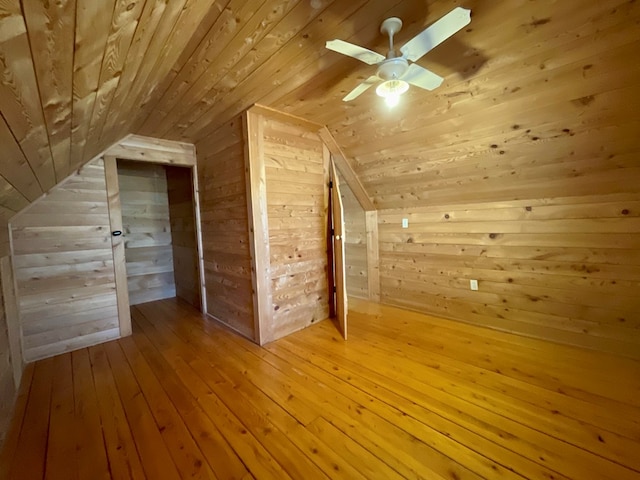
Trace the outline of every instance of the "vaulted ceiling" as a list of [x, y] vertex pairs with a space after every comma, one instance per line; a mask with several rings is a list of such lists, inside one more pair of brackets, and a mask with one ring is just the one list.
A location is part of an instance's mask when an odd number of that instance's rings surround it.
[[[366, 188], [381, 207], [424, 201], [427, 189], [432, 198], [459, 198], [464, 202], [467, 183], [486, 180], [478, 198], [490, 199], [502, 177], [487, 173], [498, 166], [506, 177], [513, 169], [542, 168], [581, 149], [592, 155], [611, 155], [603, 141], [629, 143], [637, 134], [638, 122], [619, 122], [639, 111], [638, 2], [617, 0], [594, 2], [540, 0], [394, 1], [270, 0], [0, 0], [0, 156], [0, 214], [7, 219], [110, 144], [131, 133], [198, 143], [221, 125], [256, 102], [327, 125], [351, 158]], [[458, 5], [472, 9], [472, 24], [418, 61], [446, 79], [433, 93], [412, 88], [393, 111], [388, 109], [370, 90], [349, 104], [340, 99], [375, 69], [324, 48], [325, 41], [338, 37], [385, 53], [387, 40], [379, 34], [380, 21], [389, 16], [400, 16], [406, 24], [396, 39], [401, 44]], [[388, 179], [402, 179], [402, 189]], [[541, 143], [548, 145], [541, 156]]]

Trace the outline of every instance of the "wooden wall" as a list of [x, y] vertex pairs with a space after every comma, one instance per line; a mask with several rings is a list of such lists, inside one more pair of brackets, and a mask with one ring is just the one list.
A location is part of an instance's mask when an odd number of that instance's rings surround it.
[[[515, 52], [514, 63], [497, 63], [501, 51], [498, 44], [483, 74], [458, 83], [460, 96], [433, 96], [431, 106], [407, 119], [404, 132], [394, 136], [388, 128], [347, 149], [357, 156], [359, 176], [379, 207], [382, 296], [384, 302], [517, 333], [640, 358], [640, 175], [637, 108], [640, 104], [637, 30], [638, 6], [628, 2], [614, 7], [598, 2], [567, 17], [551, 12], [543, 24], [531, 24], [524, 32], [532, 49]], [[469, 290], [469, 279], [479, 280], [479, 291]], [[394, 138], [394, 151], [379, 148]], [[409, 218], [409, 229], [401, 229], [401, 218]], [[482, 28], [483, 18], [473, 28]]]
[[[429, 313], [555, 341], [638, 357], [640, 342], [640, 225], [638, 215], [640, 196], [639, 136], [640, 76], [638, 23], [640, 14], [639, 2], [518, 2], [474, 2], [471, 25], [420, 60], [421, 64], [446, 77], [441, 87], [430, 93], [411, 88], [396, 109], [386, 109], [370, 91], [338, 111], [328, 101], [320, 108], [308, 100], [310, 89], [287, 95], [288, 111], [328, 125], [378, 208], [382, 301]], [[444, 2], [432, 2], [428, 14], [435, 17], [452, 7]], [[352, 78], [338, 81], [344, 95], [358, 83]], [[479, 291], [469, 290], [469, 279], [479, 279]], [[409, 228], [401, 229], [401, 218], [409, 218]]]
[[237, 117], [224, 125], [205, 140], [196, 145], [200, 191], [201, 232], [202, 236], [207, 308], [207, 313], [249, 338], [254, 338], [254, 330], [251, 267], [244, 160], [243, 126], [241, 117]]
[[340, 189], [343, 202], [345, 226], [345, 246], [346, 282], [347, 293], [349, 297], [369, 298], [368, 272], [367, 253], [367, 237], [365, 212], [354, 195], [351, 189], [340, 174]]
[[[380, 247], [383, 302], [532, 336], [609, 351], [640, 358], [640, 294], [640, 198], [635, 194], [596, 194], [607, 189], [594, 183], [589, 185], [593, 195], [465, 204], [449, 204], [417, 209], [386, 210], [380, 213]], [[469, 279], [479, 280], [479, 291], [469, 291]], [[401, 217], [409, 218], [409, 229], [401, 229]], [[537, 185], [543, 191], [547, 181]], [[622, 169], [619, 179], [624, 182]]]
[[125, 240], [126, 267], [130, 305], [166, 298], [174, 297], [176, 293], [174, 277], [172, 238], [169, 211], [167, 183], [165, 167], [161, 165], [118, 160], [118, 175], [123, 229]]
[[13, 410], [16, 393], [14, 381], [13, 360], [11, 356], [8, 327], [5, 307], [4, 296], [2, 292], [4, 285], [0, 284], [0, 294], [2, 298], [0, 302], [0, 449], [6, 434]]
[[172, 242], [173, 263], [176, 295], [197, 308], [201, 308], [201, 296], [198, 265], [197, 241], [192, 180], [191, 168], [165, 166], [168, 192], [169, 211]]
[[16, 278], [24, 360], [29, 361], [116, 338], [119, 334], [109, 220], [103, 162], [99, 160], [91, 163], [12, 220], [11, 227], [14, 268]]
[[267, 204], [270, 253], [271, 290], [273, 302], [273, 325], [271, 330], [272, 340], [306, 327], [312, 323], [329, 317], [327, 237], [328, 193], [328, 163], [323, 153], [323, 143], [317, 134], [304, 128], [265, 117], [263, 131], [263, 150], [266, 179]]
[[[0, 244], [0, 448], [1, 448], [10, 423], [17, 392], [21, 382], [24, 366], [21, 346], [20, 329], [14, 279], [10, 255], [10, 246], [8, 241]], [[8, 240], [9, 235], [7, 225], [0, 225]]]

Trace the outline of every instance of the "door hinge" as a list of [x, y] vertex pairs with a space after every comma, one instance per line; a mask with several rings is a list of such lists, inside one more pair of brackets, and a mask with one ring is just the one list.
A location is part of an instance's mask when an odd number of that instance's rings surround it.
[[336, 286], [333, 286], [333, 292], [336, 293], [337, 293], [337, 290]]
[[331, 180], [329, 183], [329, 188], [333, 188], [333, 183]]

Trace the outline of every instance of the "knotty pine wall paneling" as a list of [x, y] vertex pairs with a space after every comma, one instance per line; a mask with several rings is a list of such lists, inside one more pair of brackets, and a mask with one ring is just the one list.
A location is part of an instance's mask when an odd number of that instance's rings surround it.
[[[640, 294], [640, 199], [637, 193], [606, 193], [608, 187], [591, 184], [592, 195], [563, 197], [569, 190], [559, 188], [557, 197], [523, 200], [507, 200], [466, 204], [448, 203], [429, 207], [382, 210], [379, 214], [382, 302], [498, 329], [633, 357], [640, 358]], [[470, 291], [469, 279], [478, 279], [479, 291]], [[401, 229], [402, 217], [409, 218], [409, 229]]]
[[17, 393], [21, 383], [25, 364], [23, 360], [17, 302], [13, 272], [11, 261], [9, 245], [4, 248], [0, 247], [1, 255], [5, 255], [0, 258], [0, 293], [1, 297], [0, 306], [0, 449], [8, 431]]
[[193, 192], [192, 173], [190, 168], [181, 167], [165, 166], [167, 183], [170, 224], [172, 239], [172, 246], [173, 262], [176, 296], [185, 300], [198, 309], [201, 309], [201, 294], [198, 261], [198, 254], [194, 196]]
[[346, 181], [343, 181], [342, 175], [339, 174], [341, 195], [343, 202], [345, 226], [345, 248], [346, 282], [347, 293], [349, 297], [369, 298], [368, 274], [367, 251], [367, 242], [366, 219], [365, 212], [351, 190]]
[[245, 336], [254, 340], [253, 302], [246, 185], [244, 162], [244, 148], [242, 118], [238, 116], [225, 124], [201, 142], [196, 144], [201, 222], [202, 248], [206, 294], [207, 313]]
[[[0, 294], [2, 294], [2, 301], [0, 301], [0, 449], [6, 434], [13, 410], [16, 392], [16, 388], [14, 380], [14, 360], [11, 354], [9, 328], [4, 296], [3, 291], [6, 287], [6, 279], [0, 277]], [[9, 257], [3, 257], [2, 262], [6, 261]]]
[[176, 294], [174, 275], [172, 237], [169, 208], [166, 172], [164, 165], [118, 160], [118, 177], [123, 229], [125, 240], [125, 250], [127, 277], [130, 305], [166, 298], [173, 298]]
[[315, 322], [329, 318], [327, 235], [328, 193], [328, 166], [323, 153], [323, 143], [317, 133], [300, 126], [265, 117], [263, 130], [262, 149], [265, 166], [270, 257], [270, 276], [273, 305], [273, 325], [270, 330], [273, 340], [306, 327]]
[[6, 331], [9, 349], [10, 361], [13, 372], [14, 386], [18, 388], [21, 381], [24, 365], [21, 342], [21, 330], [19, 320], [16, 290], [16, 284], [13, 272], [11, 256], [9, 255], [0, 258], [0, 270], [2, 297], [2, 317], [5, 321], [0, 323]]
[[0, 322], [0, 449], [4, 441], [13, 410], [16, 392], [14, 382], [12, 360], [10, 354], [8, 333], [4, 316], [4, 309], [2, 309], [2, 318]]
[[117, 338], [120, 334], [116, 300], [114, 271], [103, 160], [97, 160], [90, 163], [12, 220], [11, 225], [13, 260], [22, 338], [23, 355], [26, 362]]
[[[640, 230], [638, 220], [640, 193], [639, 137], [640, 63], [636, 61], [639, 39], [640, 4], [624, 1], [583, 3], [555, 2], [504, 3], [476, 2], [470, 27], [428, 54], [422, 61], [432, 62], [438, 72], [449, 72], [442, 86], [430, 94], [411, 88], [396, 109], [382, 113], [382, 106], [366, 93], [350, 105], [348, 114], [328, 107], [315, 108], [306, 99], [307, 91], [289, 95], [283, 101], [305, 100], [306, 106], [286, 110], [327, 124], [345, 153], [354, 160], [354, 170], [378, 208], [382, 295], [383, 302], [467, 322], [541, 338], [634, 357], [639, 357]], [[479, 279], [479, 291], [469, 290], [469, 279]], [[409, 218], [409, 229], [401, 229], [401, 218]]]

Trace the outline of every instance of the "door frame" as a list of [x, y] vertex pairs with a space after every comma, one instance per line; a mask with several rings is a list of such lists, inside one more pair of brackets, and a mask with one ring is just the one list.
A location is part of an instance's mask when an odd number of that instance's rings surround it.
[[[196, 240], [196, 250], [200, 291], [200, 305], [202, 313], [207, 313], [200, 211], [196, 152], [194, 145], [190, 144], [134, 135], [130, 135], [117, 144], [106, 150], [102, 155], [104, 163], [111, 231], [122, 230], [122, 220], [117, 171], [117, 159], [189, 168], [191, 172], [192, 191]], [[131, 334], [131, 324], [127, 277], [125, 265], [124, 244], [123, 237], [111, 235], [113, 254], [118, 314], [120, 326], [120, 333], [123, 337]]]

